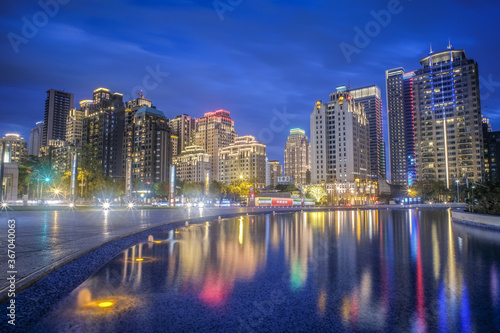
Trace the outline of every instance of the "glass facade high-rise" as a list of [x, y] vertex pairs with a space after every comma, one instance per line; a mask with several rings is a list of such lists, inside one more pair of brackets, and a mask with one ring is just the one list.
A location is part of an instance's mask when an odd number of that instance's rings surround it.
[[411, 72], [405, 73], [404, 68], [398, 68], [386, 71], [387, 114], [388, 118], [390, 155], [391, 183], [395, 185], [406, 186], [411, 186], [416, 179], [415, 127], [414, 82], [415, 73]]
[[457, 181], [463, 184], [467, 181], [481, 182], [484, 178], [484, 160], [482, 122], [479, 86], [478, 65], [473, 60], [466, 57], [464, 50], [456, 50], [450, 47], [446, 50], [439, 52], [432, 52], [426, 57], [420, 60], [422, 68], [415, 72], [415, 106], [416, 140], [417, 180], [443, 181], [449, 189]]
[[420, 60], [421, 68], [413, 72], [406, 73], [401, 67], [386, 72], [391, 171], [392, 184], [410, 186], [415, 180], [427, 182], [440, 181], [449, 189], [456, 181], [464, 184], [467, 180], [479, 182], [484, 179], [484, 157], [479, 88], [478, 65], [473, 60], [466, 57], [464, 50], [455, 50], [450, 45], [446, 51], [432, 52]]

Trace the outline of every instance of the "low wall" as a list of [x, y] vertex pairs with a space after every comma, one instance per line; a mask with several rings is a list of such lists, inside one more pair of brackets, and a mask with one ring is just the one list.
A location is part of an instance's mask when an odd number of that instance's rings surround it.
[[500, 216], [480, 214], [456, 211], [451, 211], [453, 222], [461, 222], [459, 221], [467, 222], [484, 226], [495, 227], [500, 228]]

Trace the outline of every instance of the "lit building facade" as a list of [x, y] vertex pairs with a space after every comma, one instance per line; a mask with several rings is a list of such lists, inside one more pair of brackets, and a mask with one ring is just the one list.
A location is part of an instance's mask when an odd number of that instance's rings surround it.
[[202, 147], [196, 146], [188, 146], [179, 155], [173, 157], [173, 164], [176, 165], [176, 175], [179, 180], [191, 182], [205, 182], [206, 172], [210, 172], [211, 164], [211, 157]]
[[355, 101], [362, 104], [369, 124], [370, 165], [371, 179], [372, 181], [385, 180], [386, 178], [385, 145], [383, 139], [382, 105], [381, 92], [379, 86], [374, 85], [355, 89], [349, 89], [347, 90]]
[[69, 111], [74, 105], [74, 94], [53, 89], [49, 89], [47, 92], [47, 98], [45, 104], [44, 127], [42, 145], [43, 146], [47, 145], [50, 140], [66, 140], [66, 122]]
[[304, 130], [296, 128], [291, 130], [285, 145], [285, 153], [284, 157], [285, 169], [285, 176], [289, 176], [293, 178], [296, 186], [306, 185], [310, 183], [311, 163], [310, 144]]
[[163, 112], [154, 108], [146, 107], [142, 107], [135, 113], [132, 126], [131, 126], [125, 140], [130, 152], [126, 157], [132, 159], [132, 178], [138, 179], [142, 184], [156, 184], [169, 181], [169, 168], [172, 162], [172, 154], [170, 142], [170, 129], [168, 125], [168, 121]]
[[125, 103], [124, 118], [124, 127], [126, 128], [134, 123], [133, 122], [133, 121], [135, 113], [141, 108], [145, 106], [152, 108], [156, 108], [152, 105], [152, 101], [141, 96], [141, 97], [132, 100]]
[[212, 157], [211, 174], [211, 179], [215, 180], [219, 179], [219, 150], [228, 146], [235, 141], [236, 133], [234, 127], [234, 122], [230, 117], [230, 112], [222, 109], [214, 112], [209, 112], [199, 119], [198, 126], [195, 136], [195, 145], [203, 148]]
[[486, 181], [493, 181], [500, 182], [500, 173], [498, 169], [498, 158], [500, 155], [500, 131], [492, 131], [491, 127], [489, 123], [483, 121], [483, 129], [484, 151], [485, 178]]
[[233, 143], [226, 147], [219, 149], [219, 176], [218, 180], [228, 184], [239, 179], [250, 181], [254, 181], [258, 187], [264, 187], [266, 180], [266, 145], [256, 141], [252, 135], [247, 135], [236, 138]]
[[457, 181], [464, 184], [468, 181], [481, 182], [484, 178], [484, 156], [482, 122], [479, 86], [478, 65], [471, 59], [467, 59], [464, 50], [456, 50], [449, 46], [447, 50], [436, 53], [432, 52], [426, 57], [420, 60], [422, 68], [415, 72], [415, 105], [416, 143], [417, 179], [425, 181], [443, 181], [449, 189]]
[[18, 163], [28, 158], [28, 154], [27, 143], [19, 134], [8, 133], [4, 137], [0, 139], [0, 151], [1, 149], [1, 144], [5, 143], [5, 148], [4, 161], [11, 163]]
[[269, 173], [266, 176], [266, 186], [272, 186], [274, 187], [278, 185], [278, 177], [282, 177], [283, 175], [283, 166], [279, 164], [279, 161], [269, 161], [268, 163], [267, 161], [267, 166], [268, 170], [265, 171]]
[[174, 135], [178, 137], [177, 147], [176, 150], [179, 155], [186, 147], [191, 146], [194, 142], [196, 130], [197, 123], [196, 119], [184, 114], [182, 114], [169, 121], [169, 127], [170, 125], [172, 135]]
[[72, 108], [69, 112], [67, 119], [66, 126], [66, 140], [69, 145], [76, 147], [82, 147], [83, 133], [83, 126], [84, 112], [76, 109], [77, 108]]
[[416, 175], [415, 126], [415, 108], [414, 99], [415, 73], [411, 72], [405, 73], [404, 68], [398, 68], [386, 71], [386, 82], [387, 104], [389, 134], [391, 181], [392, 185], [411, 186], [417, 177]]
[[42, 121], [38, 121], [40, 122], [37, 122], [35, 127], [30, 131], [30, 134], [28, 146], [28, 155], [38, 156], [41, 148], [42, 147], [43, 135], [44, 122]]
[[324, 186], [327, 192], [329, 201], [335, 203], [367, 204], [373, 201], [376, 194], [376, 182], [371, 180], [370, 165], [370, 133], [369, 124], [362, 104], [356, 101], [343, 87], [330, 95], [330, 99], [328, 103], [317, 102], [310, 117], [311, 131], [312, 173], [312, 183]]
[[484, 180], [484, 155], [479, 86], [478, 65], [471, 59], [467, 59], [464, 50], [454, 50], [450, 44], [447, 50], [438, 52], [430, 52], [428, 56], [420, 60], [421, 68], [416, 71], [406, 73], [401, 67], [386, 72], [387, 84], [391, 171], [392, 184], [410, 186], [415, 180], [427, 182], [442, 181], [448, 189], [457, 181], [462, 184], [469, 180], [478, 182]]
[[94, 90], [92, 102], [81, 103], [82, 111], [84, 111], [83, 130], [83, 144], [89, 144], [95, 148], [96, 153], [96, 157], [100, 162], [102, 166], [104, 175], [111, 177], [121, 177], [123, 172], [123, 156], [122, 151], [123, 147], [124, 127], [124, 112], [123, 95], [119, 93], [110, 93], [110, 90], [105, 88], [99, 88]]
[[367, 119], [362, 105], [354, 100], [347, 91], [338, 91], [331, 94], [329, 103], [317, 102], [310, 117], [311, 131], [312, 170], [311, 171], [313, 184], [340, 182], [353, 182], [357, 180], [371, 180], [370, 171], [369, 138], [369, 128]]

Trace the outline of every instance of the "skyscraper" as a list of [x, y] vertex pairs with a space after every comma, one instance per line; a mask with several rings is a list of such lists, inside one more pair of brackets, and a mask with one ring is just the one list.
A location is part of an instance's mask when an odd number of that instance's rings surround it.
[[185, 114], [182, 114], [169, 121], [169, 125], [171, 129], [172, 135], [178, 136], [177, 149], [178, 155], [187, 147], [192, 145], [194, 141], [195, 135], [196, 130], [197, 120]]
[[83, 131], [83, 127], [84, 111], [78, 110], [76, 108], [72, 108], [69, 112], [67, 119], [66, 128], [66, 140], [69, 145], [76, 147], [81, 147], [82, 145]]
[[487, 181], [493, 181], [500, 182], [500, 173], [498, 169], [498, 156], [500, 156], [500, 131], [492, 131], [491, 125], [489, 119], [483, 118], [483, 125], [482, 123], [483, 130], [484, 152], [485, 179]]
[[385, 147], [383, 139], [382, 106], [381, 92], [379, 87], [375, 85], [354, 89], [349, 89], [347, 90], [355, 101], [362, 104], [369, 124], [370, 134], [370, 164], [371, 180], [376, 181], [380, 180], [384, 182], [386, 178], [385, 159]]
[[135, 113], [131, 130], [131, 136], [126, 138], [126, 141], [131, 143], [131, 153], [128, 157], [132, 158], [132, 177], [138, 179], [141, 183], [148, 184], [156, 184], [169, 181], [169, 168], [172, 162], [172, 155], [170, 141], [170, 129], [168, 125], [168, 121], [163, 112], [154, 108], [146, 107], [142, 107]]
[[311, 180], [310, 176], [311, 170], [311, 163], [310, 144], [304, 130], [297, 128], [290, 130], [290, 134], [285, 145], [285, 151], [284, 158], [285, 168], [284, 175], [292, 178], [295, 185], [298, 186], [309, 184]]
[[227, 184], [240, 179], [248, 181], [254, 181], [258, 187], [264, 187], [266, 180], [265, 160], [266, 158], [266, 145], [256, 141], [254, 137], [250, 135], [236, 137], [233, 143], [219, 149], [219, 176], [218, 180]]
[[388, 122], [389, 130], [390, 161], [391, 173], [391, 183], [395, 185], [410, 186], [416, 179], [415, 126], [414, 80], [415, 76], [414, 72], [405, 73], [404, 68], [398, 68], [386, 71], [386, 83]]
[[467, 59], [464, 50], [454, 50], [450, 45], [447, 50], [435, 53], [431, 52], [428, 56], [420, 60], [422, 68], [416, 72], [416, 125], [417, 129], [416, 136], [417, 180], [425, 180], [444, 181], [448, 189], [457, 181], [465, 183], [466, 179], [478, 182], [484, 180], [483, 161], [484, 156], [479, 88], [478, 65], [471, 59]]
[[[446, 51], [435, 52], [431, 51], [428, 56], [420, 59], [421, 69], [405, 74], [401, 68], [387, 72], [387, 82], [391, 161], [393, 183], [410, 186], [413, 179], [425, 181], [442, 181], [448, 189], [457, 181], [463, 183], [467, 180], [480, 181], [484, 178], [484, 157], [479, 88], [478, 65], [471, 59], [467, 59], [464, 50], [455, 50], [449, 45]], [[415, 168], [412, 164], [412, 146], [415, 153]], [[406, 181], [402, 178], [406, 172]]]
[[145, 97], [142, 96], [140, 97], [132, 100], [125, 103], [125, 110], [124, 123], [125, 129], [127, 129], [129, 125], [133, 124], [133, 119], [136, 112], [141, 108], [145, 106], [151, 108], [155, 108], [152, 104], [151, 100], [145, 98]]
[[362, 105], [353, 99], [348, 92], [340, 90], [331, 94], [329, 103], [317, 102], [310, 117], [311, 130], [312, 172], [312, 183], [316, 184], [340, 182], [350, 182], [370, 180], [369, 130], [368, 121]]
[[49, 89], [47, 92], [47, 98], [45, 104], [44, 126], [42, 146], [46, 146], [50, 140], [65, 140], [66, 136], [66, 122], [69, 111], [73, 106], [74, 100], [74, 94], [53, 89]]
[[236, 134], [234, 127], [234, 122], [230, 117], [230, 112], [222, 109], [214, 112], [205, 113], [204, 117], [200, 118], [198, 124], [198, 128], [195, 134], [195, 145], [200, 146], [209, 154], [212, 156], [211, 179], [215, 180], [219, 179], [218, 172], [219, 150], [224, 147], [228, 146], [235, 141]]
[[83, 124], [83, 143], [92, 145], [95, 149], [96, 157], [102, 165], [103, 169], [103, 175], [111, 177], [119, 177], [122, 175], [123, 165], [122, 156], [124, 129], [124, 112], [123, 95], [119, 93], [110, 93], [110, 90], [105, 88], [99, 88], [94, 90], [92, 102], [81, 104], [85, 113]]
[[40, 121], [36, 123], [36, 127], [33, 128], [30, 132], [30, 134], [28, 146], [28, 155], [38, 156], [40, 151], [41, 146], [42, 148], [43, 135], [44, 121]]

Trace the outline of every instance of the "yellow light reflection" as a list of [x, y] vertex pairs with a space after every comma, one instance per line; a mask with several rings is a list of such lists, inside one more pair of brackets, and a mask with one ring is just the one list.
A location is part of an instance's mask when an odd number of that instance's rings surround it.
[[104, 301], [99, 303], [98, 302], [98, 306], [102, 308], [105, 308], [110, 307], [114, 305], [114, 302], [108, 301]]
[[242, 245], [243, 243], [243, 221], [244, 220], [240, 219], [239, 230], [239, 238], [238, 236], [239, 244]]
[[432, 234], [433, 254], [433, 260], [434, 276], [437, 281], [439, 279], [440, 271], [440, 261], [439, 246], [439, 242], [437, 236], [436, 226], [434, 223], [432, 226]]
[[326, 311], [326, 303], [327, 295], [325, 291], [326, 290], [322, 290], [319, 296], [318, 301], [318, 310], [321, 316], [324, 316]]

